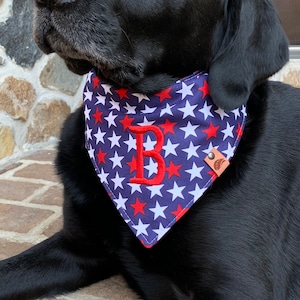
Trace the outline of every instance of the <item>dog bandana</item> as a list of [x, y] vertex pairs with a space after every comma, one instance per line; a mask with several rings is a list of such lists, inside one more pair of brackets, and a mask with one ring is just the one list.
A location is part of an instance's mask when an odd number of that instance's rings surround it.
[[161, 92], [151, 95], [135, 93], [128, 89], [111, 86], [97, 77], [93, 69], [88, 76], [84, 92], [84, 112], [86, 124], [86, 147], [97, 174], [120, 214], [145, 247], [150, 248], [160, 240], [168, 231], [191, 207], [223, 172], [233, 156], [243, 132], [246, 118], [246, 106], [228, 112], [216, 107], [209, 95], [208, 74], [198, 73], [178, 81]]

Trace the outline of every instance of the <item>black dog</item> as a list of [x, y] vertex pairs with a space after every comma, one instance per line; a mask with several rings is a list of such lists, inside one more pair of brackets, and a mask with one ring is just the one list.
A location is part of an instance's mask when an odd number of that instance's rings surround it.
[[193, 206], [156, 245], [149, 249], [143, 246], [120, 216], [96, 174], [85, 146], [83, 108], [69, 117], [64, 126], [56, 162], [65, 190], [63, 231], [23, 253], [0, 263], [0, 300], [32, 299], [71, 291], [121, 272], [132, 288], [144, 299], [229, 299], [278, 299], [300, 299], [300, 152], [300, 91], [284, 84], [268, 82], [267, 78], [281, 68], [288, 59], [287, 41], [271, 0], [88, 0], [36, 0], [35, 21], [35, 39], [45, 53], [57, 52], [74, 72], [82, 74], [94, 68], [99, 76], [114, 85], [129, 88], [134, 91], [151, 94], [156, 93], [178, 79], [189, 75], [198, 70], [208, 72], [210, 93], [215, 104], [228, 112], [246, 103], [248, 115], [243, 135], [234, 157], [226, 170]]

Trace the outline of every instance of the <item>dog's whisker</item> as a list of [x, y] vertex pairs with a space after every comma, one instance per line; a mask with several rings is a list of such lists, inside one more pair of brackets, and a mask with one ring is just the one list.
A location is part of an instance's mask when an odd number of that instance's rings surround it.
[[132, 50], [135, 48], [133, 46], [128, 35], [125, 30], [121, 27], [121, 30], [124, 35], [126, 38], [131, 49]]

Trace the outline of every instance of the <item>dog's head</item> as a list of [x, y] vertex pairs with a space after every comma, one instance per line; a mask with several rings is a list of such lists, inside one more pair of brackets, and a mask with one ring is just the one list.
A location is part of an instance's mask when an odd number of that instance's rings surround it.
[[209, 72], [210, 92], [216, 104], [224, 109], [231, 110], [247, 102], [250, 94], [255, 87], [282, 67], [288, 59], [288, 50], [286, 38], [271, 0], [71, 0], [36, 0], [35, 17], [35, 39], [40, 48], [47, 53], [56, 52], [64, 59], [71, 70], [79, 74], [87, 73], [93, 66], [101, 76], [114, 83], [144, 93], [155, 92], [169, 85], [176, 79], [189, 75], [197, 70]]

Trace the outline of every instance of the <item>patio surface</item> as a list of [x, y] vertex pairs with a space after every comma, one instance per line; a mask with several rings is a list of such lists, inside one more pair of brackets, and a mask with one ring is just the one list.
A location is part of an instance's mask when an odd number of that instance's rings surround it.
[[[7, 258], [16, 254], [47, 238], [59, 230], [62, 226], [62, 187], [55, 173], [53, 162], [56, 154], [55, 147], [50, 145], [42, 149], [4, 165], [0, 166], [0, 260]], [[61, 300], [132, 300], [139, 299], [129, 290], [121, 276], [116, 276], [107, 280], [98, 283], [71, 294], [54, 298]]]

